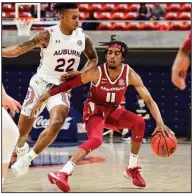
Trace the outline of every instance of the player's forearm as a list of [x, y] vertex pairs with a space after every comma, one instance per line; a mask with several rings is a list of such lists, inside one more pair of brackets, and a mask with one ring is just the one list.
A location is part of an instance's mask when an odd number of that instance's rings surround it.
[[3, 48], [2, 51], [2, 57], [12, 58], [15, 57], [19, 56], [20, 53], [18, 51], [18, 46], [8, 46], [10, 47]]
[[40, 44], [40, 39], [37, 37], [36, 37], [32, 39], [24, 42], [18, 45], [14, 46], [9, 46], [5, 48], [2, 49], [2, 56], [5, 57], [11, 58], [19, 56], [31, 50], [39, 44]]
[[78, 76], [66, 82], [61, 83], [60, 85], [48, 91], [49, 95], [52, 96], [53, 96], [59, 93], [64, 92], [65, 92], [72, 89], [73, 88], [77, 87], [84, 84], [82, 81], [81, 76], [82, 75], [78, 75]]
[[85, 65], [80, 71], [80, 73], [84, 73], [86, 71], [95, 67], [96, 67], [96, 66], [98, 62], [98, 58], [96, 57], [97, 58], [89, 59], [88, 59], [87, 63]]
[[29, 46], [24, 47], [20, 47], [19, 45], [17, 46], [10, 46], [2, 49], [2, 55], [3, 57], [12, 58], [17, 57], [33, 49], [33, 47]]
[[160, 111], [155, 101], [151, 100], [153, 101], [146, 102], [147, 105], [152, 115], [156, 121], [157, 125], [159, 123], [163, 123], [163, 119], [162, 119]]

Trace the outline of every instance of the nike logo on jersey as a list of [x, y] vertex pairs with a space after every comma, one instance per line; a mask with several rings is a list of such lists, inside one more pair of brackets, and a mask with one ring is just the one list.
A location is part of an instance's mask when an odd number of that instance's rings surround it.
[[136, 138], [141, 138], [141, 136], [136, 136]]

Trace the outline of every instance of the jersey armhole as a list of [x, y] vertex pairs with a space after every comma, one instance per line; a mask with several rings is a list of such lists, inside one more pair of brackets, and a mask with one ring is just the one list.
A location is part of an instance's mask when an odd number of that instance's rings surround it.
[[127, 87], [129, 84], [129, 65], [127, 65], [126, 80]]
[[95, 84], [92, 82], [91, 82], [93, 86], [97, 87], [100, 83], [101, 77], [101, 70], [100, 66], [97, 67], [99, 71], [99, 78], [97, 83]]

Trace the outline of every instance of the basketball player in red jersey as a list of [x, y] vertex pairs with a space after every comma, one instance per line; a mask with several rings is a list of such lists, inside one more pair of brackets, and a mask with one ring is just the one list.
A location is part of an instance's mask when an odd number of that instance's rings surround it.
[[169, 134], [170, 130], [164, 124], [159, 109], [157, 105], [144, 85], [139, 75], [131, 68], [126, 64], [121, 63], [125, 59], [128, 48], [124, 42], [116, 41], [104, 44], [108, 46], [106, 50], [106, 63], [102, 65], [87, 71], [84, 73], [67, 82], [61, 84], [57, 87], [50, 90], [38, 100], [37, 104], [34, 106], [31, 117], [36, 113], [43, 102], [51, 96], [53, 96], [62, 91], [66, 91], [72, 88], [91, 82], [91, 87], [88, 96], [88, 98], [85, 102], [84, 106], [83, 119], [86, 124], [86, 128], [88, 136], [88, 140], [79, 146], [77, 153], [66, 163], [62, 169], [57, 172], [51, 173], [48, 174], [49, 181], [56, 184], [61, 190], [66, 192], [70, 190], [70, 187], [68, 183], [68, 177], [71, 173], [76, 163], [83, 159], [88, 153], [97, 148], [102, 144], [103, 130], [104, 126], [114, 130], [119, 131], [119, 129], [127, 128], [132, 130], [132, 141], [131, 152], [128, 166], [124, 172], [124, 176], [132, 180], [133, 184], [139, 187], [145, 187], [146, 183], [142, 177], [139, 170], [140, 168], [137, 163], [138, 155], [144, 134], [145, 122], [141, 117], [121, 107], [120, 103], [124, 96], [128, 85], [133, 85], [139, 94], [145, 101], [156, 121], [157, 126], [155, 130], [163, 131], [163, 134]]
[[86, 35], [84, 33], [82, 29], [78, 27], [80, 14], [76, 3], [56, 3], [54, 8], [58, 12], [59, 20], [58, 24], [47, 28], [45, 31], [37, 33], [34, 37], [27, 41], [15, 46], [10, 46], [2, 49], [2, 56], [4, 57], [11, 58], [19, 56], [31, 50], [36, 47], [41, 47], [41, 57], [40, 64], [35, 75], [31, 78], [27, 94], [23, 104], [18, 124], [20, 135], [16, 148], [17, 154], [17, 162], [12, 165], [11, 167], [15, 175], [18, 177], [28, 173], [31, 162], [35, 158], [55, 140], [64, 123], [70, 108], [70, 93], [61, 93], [47, 100], [35, 117], [37, 117], [43, 110], [46, 106], [50, 114], [50, 124], [40, 135], [33, 148], [29, 152], [29, 147], [26, 140], [32, 128], [35, 118], [29, 119], [32, 109], [38, 98], [54, 86], [57, 86], [61, 83], [60, 78], [63, 74], [65, 79], [67, 79], [78, 74], [77, 68], [79, 67], [81, 53], [85, 54], [87, 58], [87, 62], [81, 71], [81, 73], [96, 66], [98, 62], [97, 54], [90, 38]]
[[172, 70], [172, 81], [175, 86], [182, 90], [184, 90], [186, 87], [185, 80], [187, 76], [187, 71], [189, 67], [190, 63], [191, 44], [191, 31], [188, 36], [185, 40], [182, 46], [179, 50], [173, 65]]

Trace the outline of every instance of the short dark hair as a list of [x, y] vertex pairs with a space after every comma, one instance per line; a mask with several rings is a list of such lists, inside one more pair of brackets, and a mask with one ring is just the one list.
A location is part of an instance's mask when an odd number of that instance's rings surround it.
[[76, 3], [56, 3], [54, 7], [54, 10], [59, 11], [61, 11], [67, 9], [77, 9], [78, 7]]
[[109, 47], [116, 44], [122, 47], [121, 48], [122, 55], [125, 59], [126, 58], [128, 50], [128, 46], [123, 42], [122, 41], [118, 41], [114, 40], [116, 41], [106, 42], [99, 42], [103, 44], [100, 46], [107, 46], [106, 50], [105, 51], [105, 55], [107, 52]]

